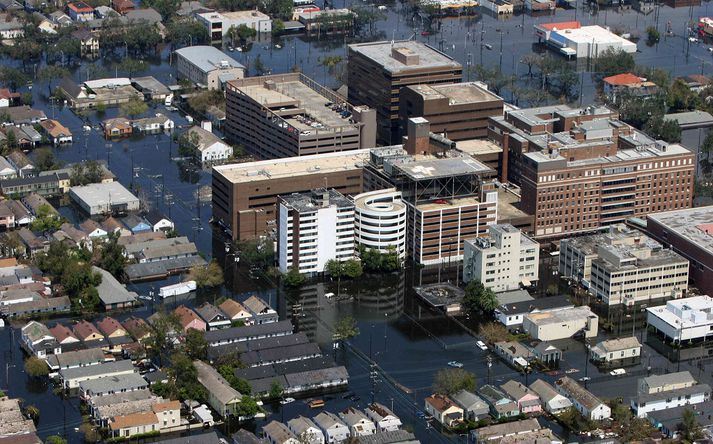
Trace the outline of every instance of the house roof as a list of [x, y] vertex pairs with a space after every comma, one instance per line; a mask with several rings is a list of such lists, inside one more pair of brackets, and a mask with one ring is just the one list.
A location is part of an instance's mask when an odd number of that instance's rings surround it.
[[168, 218], [158, 211], [154, 209], [152, 209], [147, 213], [145, 217], [147, 221], [154, 225], [165, 219], [171, 221]]
[[49, 336], [52, 337], [51, 333], [45, 325], [40, 323], [36, 321], [31, 321], [21, 328], [24, 335], [28, 337], [31, 341], [35, 342], [43, 339]]
[[102, 276], [102, 281], [97, 287], [100, 299], [105, 306], [116, 304], [132, 303], [136, 301], [137, 293], [128, 291], [125, 286], [121, 284], [118, 280], [107, 271], [93, 265], [92, 270], [101, 274]]
[[530, 389], [525, 385], [519, 382], [512, 380], [510, 380], [500, 386], [501, 388], [507, 395], [516, 400], [520, 400], [522, 398], [527, 395], [537, 396], [537, 394]]
[[79, 339], [74, 335], [70, 329], [62, 324], [57, 323], [53, 328], [49, 329], [50, 333], [54, 336], [57, 341], [61, 343], [65, 340], [69, 338], [77, 340]]
[[623, 338], [618, 338], [602, 341], [597, 344], [594, 348], [599, 349], [605, 353], [621, 351], [630, 349], [635, 348], [640, 348], [641, 345], [636, 337], [625, 337]]
[[72, 136], [71, 131], [66, 127], [56, 120], [51, 119], [47, 119], [40, 122], [40, 126], [52, 137], [68, 137]]
[[219, 70], [223, 68], [221, 62], [225, 61], [230, 68], [245, 68], [244, 66], [229, 56], [213, 46], [202, 46], [192, 46], [181, 48], [174, 52], [187, 60], [201, 71], [207, 73], [215, 70]]
[[91, 6], [83, 2], [79, 1], [67, 4], [68, 8], [73, 10], [76, 12], [92, 12], [95, 10]]
[[127, 228], [115, 218], [113, 216], [109, 216], [98, 225], [107, 232], [113, 232], [116, 230], [121, 230]]
[[124, 321], [123, 324], [124, 328], [136, 339], [140, 339], [147, 334], [151, 332], [151, 328], [144, 320], [140, 318], [136, 318], [132, 317]]
[[437, 411], [441, 412], [446, 410], [455, 404], [446, 396], [437, 394], [433, 395], [428, 397], [424, 400], [433, 407]]
[[70, 380], [78, 378], [108, 376], [117, 373], [122, 373], [131, 371], [136, 372], [136, 370], [130, 360], [122, 360], [118, 361], [101, 363], [99, 364], [60, 370], [59, 372], [64, 380]]
[[108, 391], [119, 392], [123, 390], [128, 391], [147, 387], [148, 385], [145, 379], [137, 373], [130, 373], [132, 374], [119, 375], [80, 382], [80, 388], [83, 392], [92, 394], [108, 392]]
[[548, 402], [558, 396], [562, 396], [550, 384], [543, 380], [538, 379], [531, 384], [530, 385], [530, 389], [536, 393], [540, 398], [544, 402]]
[[232, 299], [228, 299], [219, 305], [220, 310], [222, 310], [230, 319], [237, 315], [242, 311], [247, 312], [246, 308], [238, 302]]
[[113, 318], [107, 316], [97, 323], [98, 329], [103, 333], [108, 336], [114, 333], [118, 330], [124, 330], [123, 326], [119, 322]]
[[195, 309], [196, 313], [206, 322], [213, 322], [216, 318], [223, 317], [224, 319], [225, 315], [220, 310], [213, 305], [207, 302], [205, 302], [200, 306]]
[[310, 429], [318, 429], [317, 425], [310, 419], [300, 415], [288, 421], [288, 426], [298, 437]]
[[545, 310], [573, 306], [566, 296], [554, 296], [550, 297], [544, 297], [536, 299], [514, 302], [513, 303], [501, 304], [498, 308], [499, 311], [507, 315], [522, 314], [538, 310]]
[[198, 138], [198, 144], [195, 148], [202, 152], [206, 149], [217, 143], [225, 145], [227, 144], [221, 140], [221, 139], [211, 132], [202, 128], [198, 126], [193, 126], [186, 132], [189, 136], [196, 135]]
[[152, 410], [156, 413], [173, 410], [180, 410], [181, 404], [180, 406], [180, 401], [176, 400], [167, 401], [158, 403], [152, 406]]
[[283, 443], [291, 439], [293, 440], [297, 440], [297, 437], [282, 423], [274, 420], [269, 423], [263, 426], [264, 433], [270, 437], [272, 442]]
[[251, 296], [243, 302], [243, 306], [245, 307], [250, 311], [256, 314], [261, 314], [265, 313], [274, 312], [274, 310], [262, 299], [255, 295]]
[[702, 393], [709, 394], [711, 393], [711, 387], [707, 384], [696, 384], [694, 385], [674, 390], [660, 391], [662, 392], [640, 394], [636, 399], [637, 404], [641, 404], [658, 400], [678, 398]]
[[643, 378], [643, 382], [650, 387], [659, 387], [667, 385], [688, 383], [689, 384], [696, 384], [696, 380], [689, 371], [678, 372], [658, 375], [654, 375]]
[[293, 326], [290, 320], [282, 320], [284, 321], [273, 322], [269, 323], [215, 330], [206, 332], [205, 335], [206, 340], [210, 343], [228, 340], [242, 340], [250, 337], [264, 335], [272, 335], [282, 333], [290, 334], [293, 330]]
[[189, 308], [183, 305], [181, 305], [174, 310], [174, 312], [179, 318], [179, 320], [183, 328], [186, 328], [189, 324], [195, 320], [201, 321], [199, 316], [195, 312]]
[[112, 430], [116, 430], [147, 425], [156, 424], [159, 422], [155, 413], [151, 412], [140, 412], [127, 415], [113, 417], [109, 421], [109, 428]]
[[243, 444], [267, 444], [266, 440], [259, 438], [253, 433], [245, 429], [241, 429], [232, 435], [233, 441], [234, 443]]
[[104, 361], [104, 354], [100, 349], [94, 348], [89, 349], [77, 350], [49, 356], [47, 361], [54, 367], [59, 367], [63, 368], [80, 365], [89, 365], [98, 363]]
[[226, 405], [242, 398], [242, 395], [237, 390], [233, 389], [227, 381], [214, 369], [209, 365], [201, 361], [196, 360], [193, 363], [197, 371], [199, 382], [216, 398], [223, 404]]
[[460, 390], [460, 391], [450, 396], [453, 401], [463, 409], [469, 409], [487, 407], [487, 405], [483, 399], [476, 395], [476, 394], [466, 390]]
[[508, 435], [514, 435], [532, 431], [540, 430], [541, 426], [536, 418], [530, 418], [528, 419], [483, 427], [476, 430], [479, 442], [486, 442], [490, 440]]
[[555, 382], [556, 384], [562, 388], [571, 397], [577, 400], [582, 405], [591, 411], [604, 403], [600, 399], [580, 385], [573, 379], [567, 376], [565, 376]]
[[339, 413], [339, 417], [350, 427], [360, 423], [368, 422], [369, 424], [373, 425], [373, 423], [362, 411], [357, 409], [353, 407], [349, 407]]
[[638, 76], [634, 74], [630, 73], [621, 74], [605, 77], [602, 79], [604, 83], [614, 86], [625, 86], [636, 85], [641, 84], [643, 80]]
[[365, 412], [366, 413], [372, 412], [372, 415], [380, 420], [390, 416], [397, 419], [399, 417], [388, 408], [380, 403], [375, 402], [366, 407]]
[[73, 326], [73, 330], [75, 334], [79, 339], [84, 340], [93, 334], [95, 334], [103, 337], [102, 333], [90, 322], [85, 320], [80, 320]]
[[312, 419], [317, 424], [323, 429], [328, 429], [337, 426], [347, 427], [345, 423], [335, 414], [327, 411], [322, 411]]

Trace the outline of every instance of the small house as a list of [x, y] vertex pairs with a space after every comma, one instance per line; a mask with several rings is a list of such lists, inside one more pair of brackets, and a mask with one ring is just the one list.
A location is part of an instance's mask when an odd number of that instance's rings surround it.
[[511, 380], [500, 386], [503, 392], [516, 402], [521, 413], [526, 414], [542, 412], [542, 409], [539, 396], [525, 385], [519, 382]]
[[451, 399], [444, 395], [434, 394], [425, 399], [424, 407], [425, 411], [436, 419], [440, 423], [448, 427], [451, 427], [462, 421], [464, 417], [464, 413], [463, 409], [456, 405]]

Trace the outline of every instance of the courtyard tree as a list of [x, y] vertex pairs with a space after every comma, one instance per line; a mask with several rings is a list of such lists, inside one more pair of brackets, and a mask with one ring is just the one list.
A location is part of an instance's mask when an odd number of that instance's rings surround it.
[[339, 319], [335, 325], [334, 332], [335, 336], [342, 340], [346, 340], [352, 338], [356, 336], [360, 333], [356, 319], [351, 316], [346, 316]]
[[449, 395], [459, 392], [461, 390], [473, 391], [476, 387], [476, 379], [474, 374], [460, 368], [450, 368], [439, 370], [435, 376], [433, 386], [434, 393]]
[[197, 288], [212, 288], [221, 286], [224, 282], [224, 277], [223, 270], [217, 261], [213, 260], [208, 265], [197, 265], [191, 268], [188, 279], [196, 281]]
[[468, 312], [473, 313], [477, 312], [486, 313], [490, 313], [498, 307], [498, 301], [496, 296], [492, 289], [486, 288], [482, 282], [478, 280], [472, 280], [467, 285], [465, 289], [465, 294], [463, 304]]
[[35, 378], [47, 376], [49, 373], [49, 368], [46, 362], [36, 357], [32, 356], [25, 360], [24, 365], [25, 372], [31, 377]]

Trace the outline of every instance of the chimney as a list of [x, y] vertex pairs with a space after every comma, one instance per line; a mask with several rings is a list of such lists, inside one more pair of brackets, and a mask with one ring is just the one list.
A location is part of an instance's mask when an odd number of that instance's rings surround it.
[[404, 147], [407, 153], [412, 155], [428, 153], [430, 150], [430, 125], [428, 121], [422, 117], [417, 117], [413, 118], [409, 118], [407, 124], [407, 138]]
[[212, 122], [208, 121], [202, 121], [201, 124], [201, 128], [207, 131], [212, 133]]

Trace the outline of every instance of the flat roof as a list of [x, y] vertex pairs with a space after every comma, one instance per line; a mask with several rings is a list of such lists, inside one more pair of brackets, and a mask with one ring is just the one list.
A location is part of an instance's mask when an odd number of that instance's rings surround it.
[[70, 190], [76, 197], [91, 207], [98, 206], [113, 205], [132, 202], [138, 202], [138, 198], [120, 183], [116, 181], [105, 183], [98, 183], [81, 186], [73, 186]]
[[[412, 40], [394, 42], [390, 41], [361, 43], [349, 45], [349, 49], [365, 57], [370, 59], [380, 65], [387, 71], [394, 73], [412, 70], [419, 70], [433, 68], [460, 69], [462, 65], [449, 56], [426, 44]], [[392, 48], [400, 49], [404, 49], [418, 56], [419, 59], [417, 64], [409, 65], [404, 64], [392, 57]]]
[[[178, 55], [184, 58], [205, 73], [215, 70], [231, 68], [236, 68], [245, 69], [245, 67], [234, 59], [213, 46], [203, 45], [191, 46], [182, 48], [175, 51]], [[221, 62], [226, 62], [227, 66], [223, 67]]]
[[690, 111], [663, 115], [665, 120], [675, 120], [683, 127], [690, 126], [688, 127], [709, 126], [713, 125], [713, 115], [704, 111], [695, 110]]
[[667, 301], [666, 305], [646, 308], [648, 313], [659, 318], [674, 328], [682, 331], [686, 328], [690, 328], [703, 325], [709, 325], [713, 320], [713, 299], [709, 296], [696, 296], [692, 297]]
[[432, 85], [423, 84], [406, 86], [408, 88], [422, 96], [424, 100], [440, 99], [447, 98], [450, 105], [458, 105], [470, 103], [477, 103], [489, 101], [501, 101], [502, 98], [486, 89], [478, 82], [468, 82], [464, 83]]
[[538, 325], [565, 323], [570, 321], [579, 320], [583, 318], [597, 317], [588, 306], [579, 306], [577, 307], [565, 308], [556, 310], [531, 313], [526, 315], [532, 322]]
[[456, 157], [454, 158], [447, 158], [423, 160], [418, 160], [414, 162], [395, 164], [394, 166], [404, 174], [413, 180], [425, 180], [462, 175], [476, 174], [492, 170], [478, 160], [467, 157]]
[[322, 206], [322, 198], [323, 194], [327, 194], [327, 206], [335, 206], [338, 208], [353, 207], [354, 205], [352, 201], [339, 192], [333, 189], [327, 190], [323, 188], [311, 192], [301, 193], [296, 193], [280, 196], [284, 201], [294, 209], [300, 212], [309, 212], [318, 211]]
[[469, 155], [474, 156], [501, 153], [503, 150], [502, 146], [497, 144], [492, 141], [484, 139], [469, 139], [456, 142], [456, 149]]
[[713, 206], [701, 207], [657, 213], [647, 215], [647, 219], [652, 220], [705, 251], [708, 255], [713, 255], [713, 229], [710, 225], [713, 220]]
[[298, 157], [268, 160], [235, 164], [222, 165], [213, 167], [214, 173], [219, 174], [232, 183], [246, 183], [281, 178], [350, 171], [361, 168], [362, 164], [368, 161], [370, 149], [355, 150]]
[[618, 43], [623, 42], [633, 44], [633, 43], [613, 33], [604, 27], [597, 25], [590, 25], [577, 28], [570, 28], [562, 30], [552, 31], [564, 36], [568, 39], [579, 44], [590, 44], [594, 42], [595, 44], [610, 43]]
[[[629, 149], [619, 150], [613, 155], [573, 161], [567, 161], [567, 167], [594, 166], [606, 167], [609, 164], [615, 164], [626, 161], [649, 160], [671, 156], [686, 154], [693, 154], [690, 150], [679, 144], [667, 144], [661, 141], [657, 141], [658, 146], [654, 145], [643, 146], [637, 149]], [[565, 161], [566, 159], [559, 154], [551, 154], [540, 151], [525, 153], [524, 156], [539, 164], [548, 162]]]

